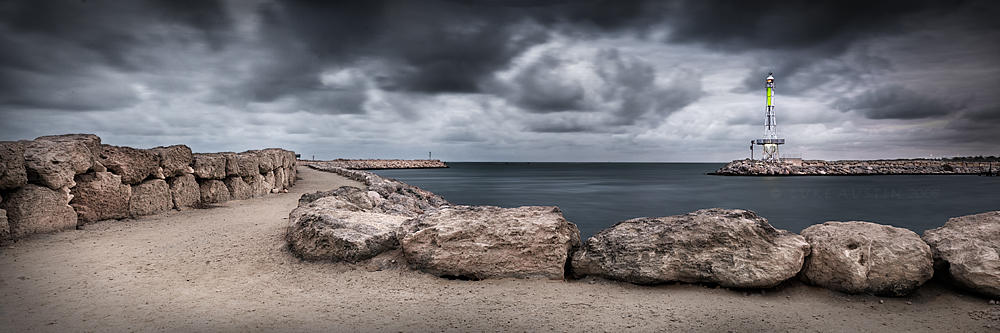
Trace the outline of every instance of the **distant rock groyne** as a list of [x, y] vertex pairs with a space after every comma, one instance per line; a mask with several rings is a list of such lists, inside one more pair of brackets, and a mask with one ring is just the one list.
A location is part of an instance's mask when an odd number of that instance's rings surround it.
[[301, 161], [305, 164], [313, 164], [341, 168], [357, 170], [394, 169], [443, 168], [449, 167], [443, 162], [439, 160], [411, 160], [389, 159], [337, 159], [328, 161]]
[[843, 160], [839, 161], [805, 160], [792, 162], [774, 163], [746, 159], [732, 161], [725, 166], [710, 174], [732, 176], [753, 176], [776, 175], [801, 176], [820, 175], [914, 175], [935, 174], [946, 175], [979, 174], [1000, 169], [1000, 163], [994, 162], [974, 162], [924, 159], [878, 160]]

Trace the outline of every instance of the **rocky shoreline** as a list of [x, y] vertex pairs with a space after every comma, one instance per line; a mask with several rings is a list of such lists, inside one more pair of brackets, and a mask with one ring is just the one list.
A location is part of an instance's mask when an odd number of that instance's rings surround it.
[[306, 165], [321, 165], [356, 170], [402, 169], [444, 168], [449, 168], [445, 163], [439, 160], [411, 160], [389, 159], [338, 159], [326, 161], [300, 161]]
[[13, 142], [0, 142], [0, 244], [35, 234], [61, 231], [103, 220], [122, 219], [156, 214], [173, 209], [180, 210], [233, 200], [247, 199], [284, 191], [295, 184], [295, 152], [277, 148], [247, 151], [239, 153], [193, 153], [189, 147], [181, 145], [143, 149], [102, 144], [99, 136], [91, 134], [68, 134], [41, 137]]
[[1000, 163], [915, 159], [893, 160], [842, 160], [838, 161], [806, 160], [792, 162], [772, 163], [755, 160], [744, 159], [731, 162], [714, 172], [708, 173], [712, 175], [735, 176], [819, 176], [852, 175], [973, 175], [1000, 169]]
[[298, 207], [290, 213], [286, 239], [291, 252], [306, 260], [401, 265], [441, 277], [466, 279], [515, 278], [563, 279], [596, 276], [643, 285], [676, 282], [707, 284], [739, 289], [767, 289], [793, 279], [832, 290], [886, 296], [904, 296], [912, 293], [935, 275], [946, 276], [957, 285], [987, 297], [1000, 297], [1000, 260], [995, 255], [1000, 249], [1000, 210], [950, 219], [943, 227], [925, 231], [923, 237], [905, 229], [863, 221], [831, 221], [804, 229], [801, 235], [772, 227], [765, 218], [747, 210], [711, 208], [680, 215], [654, 218], [644, 217], [620, 222], [583, 241], [575, 224], [565, 219], [558, 207], [528, 206], [512, 208], [454, 205], [427, 191], [364, 171], [351, 170], [327, 165], [309, 165], [314, 169], [336, 173], [367, 185], [368, 189], [349, 187], [303, 195]]

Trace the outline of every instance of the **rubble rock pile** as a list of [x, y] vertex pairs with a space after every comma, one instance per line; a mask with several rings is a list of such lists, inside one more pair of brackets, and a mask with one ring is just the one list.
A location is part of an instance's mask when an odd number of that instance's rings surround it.
[[0, 142], [0, 243], [34, 234], [75, 228], [79, 225], [102, 220], [126, 218], [154, 214], [173, 209], [181, 209], [233, 199], [244, 199], [282, 191], [295, 184], [295, 152], [274, 148], [234, 153], [196, 154], [183, 145], [142, 149], [102, 144], [100, 137], [92, 134], [49, 135], [15, 142]]
[[795, 175], [901, 175], [924, 174], [977, 174], [1000, 168], [1000, 163], [953, 161], [916, 159], [904, 160], [844, 160], [838, 161], [804, 160], [801, 165], [789, 163], [777, 163], [746, 159], [733, 161], [711, 174], [733, 176]]

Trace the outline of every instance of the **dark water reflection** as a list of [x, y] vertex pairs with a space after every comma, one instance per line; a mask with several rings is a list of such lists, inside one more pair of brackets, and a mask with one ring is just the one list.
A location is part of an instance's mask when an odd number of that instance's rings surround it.
[[722, 177], [703, 174], [719, 168], [723, 164], [685, 163], [449, 163], [449, 169], [380, 170], [374, 172], [435, 192], [456, 204], [493, 205], [508, 207], [527, 205], [556, 205], [562, 209], [566, 218], [578, 225], [585, 238], [619, 221], [633, 217], [674, 215], [711, 207], [750, 209], [767, 218], [776, 227], [796, 232], [810, 225], [830, 220], [864, 220], [908, 228], [917, 232], [940, 226], [950, 217], [1000, 209], [1000, 178], [971, 176], [822, 176], [800, 177]]

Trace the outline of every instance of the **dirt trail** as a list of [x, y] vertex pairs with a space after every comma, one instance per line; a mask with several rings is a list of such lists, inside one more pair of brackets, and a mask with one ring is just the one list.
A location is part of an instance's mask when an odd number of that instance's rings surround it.
[[1000, 331], [1000, 306], [989, 305], [986, 300], [931, 283], [912, 297], [895, 299], [846, 295], [793, 282], [772, 291], [750, 293], [692, 285], [639, 286], [596, 279], [572, 281], [504, 280], [474, 281], [447, 280], [404, 269], [373, 271], [352, 265], [302, 262], [285, 251], [283, 237], [287, 216], [301, 194], [356, 183], [333, 174], [300, 168], [300, 180], [290, 193], [226, 203], [216, 208], [181, 211], [132, 220], [101, 222], [79, 230], [34, 237], [0, 249], [0, 331], [273, 331], [478, 331], [489, 330], [546, 331], [657, 331], [661, 330], [702, 331]]

